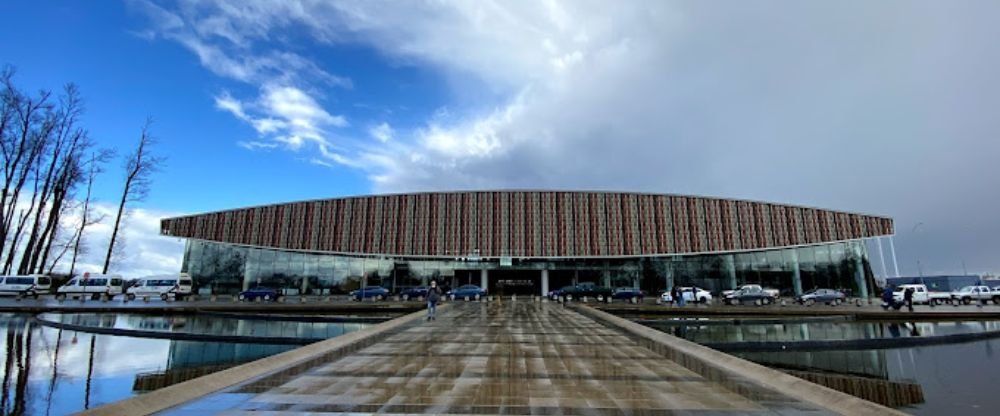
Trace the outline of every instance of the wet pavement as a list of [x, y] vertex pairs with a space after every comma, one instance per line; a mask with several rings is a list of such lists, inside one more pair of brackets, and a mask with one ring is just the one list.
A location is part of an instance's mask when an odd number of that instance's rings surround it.
[[530, 302], [457, 303], [441, 311], [438, 320], [411, 325], [375, 344], [330, 362], [260, 378], [166, 411], [169, 415], [266, 413], [273, 414], [324, 413], [549, 414], [621, 415], [625, 414], [826, 414], [812, 406], [784, 399], [775, 401], [752, 399], [735, 392], [647, 349], [623, 334], [557, 304]]

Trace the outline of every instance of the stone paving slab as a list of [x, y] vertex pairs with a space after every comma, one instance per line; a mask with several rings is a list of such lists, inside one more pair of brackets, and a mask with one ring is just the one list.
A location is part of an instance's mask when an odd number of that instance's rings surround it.
[[384, 339], [341, 358], [285, 374], [252, 381], [163, 412], [169, 415], [221, 414], [226, 415], [283, 415], [336, 413], [353, 414], [426, 414], [703, 415], [757, 414], [764, 415], [814, 415], [831, 413], [777, 393], [756, 395], [751, 399], [661, 356], [626, 335], [577, 312], [552, 303], [506, 302], [502, 303], [456, 303], [441, 312], [437, 320], [412, 323]]

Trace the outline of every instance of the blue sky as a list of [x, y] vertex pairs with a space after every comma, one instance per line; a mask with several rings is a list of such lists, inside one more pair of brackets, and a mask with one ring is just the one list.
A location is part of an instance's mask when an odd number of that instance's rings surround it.
[[[3, 63], [17, 67], [17, 83], [24, 88], [56, 90], [69, 81], [79, 85], [87, 102], [86, 125], [102, 146], [117, 149], [121, 155], [132, 146], [146, 117], [154, 118], [153, 132], [160, 141], [158, 152], [169, 159], [162, 172], [155, 177], [155, 188], [143, 205], [173, 212], [195, 212], [283, 201], [370, 192], [370, 186], [363, 172], [342, 166], [324, 166], [307, 163], [308, 155], [269, 150], [252, 151], [238, 147], [238, 143], [259, 140], [253, 128], [216, 108], [213, 97], [221, 93], [253, 94], [254, 87], [206, 72], [193, 54], [177, 43], [144, 37], [139, 33], [147, 29], [148, 21], [132, 3], [59, 1], [53, 2], [6, 2], [0, 6], [0, 15], [20, 17], [6, 20], [0, 31], [0, 39], [24, 39], [20, 42], [4, 42], [0, 49]], [[352, 45], [332, 45], [304, 51], [327, 69], [351, 80], [352, 88], [337, 88], [336, 95], [318, 98], [323, 106], [344, 116], [351, 124], [335, 132], [339, 135], [367, 137], [369, 128], [384, 122], [389, 114], [401, 130], [408, 124], [414, 125], [442, 106], [448, 96], [442, 80], [432, 73], [396, 62], [386, 62], [374, 49]], [[97, 197], [112, 200], [120, 190], [118, 162], [113, 163], [98, 186]]]
[[[56, 89], [66, 81], [79, 84], [87, 104], [85, 124], [101, 144], [127, 153], [148, 115], [167, 163], [128, 227], [131, 254], [122, 269], [148, 271], [179, 268], [181, 242], [156, 236], [158, 219], [164, 216], [286, 201], [383, 192], [496, 188], [607, 189], [737, 197], [894, 216], [901, 272], [915, 275], [918, 259], [927, 273], [982, 272], [1000, 272], [1000, 224], [994, 212], [1000, 197], [995, 187], [1000, 98], [997, 2], [882, 1], [788, 2], [761, 0], [722, 4], [690, 1], [622, 2], [613, 7], [602, 1], [272, 1], [236, 0], [16, 1], [0, 2], [0, 62], [18, 67], [17, 84], [27, 89]], [[99, 185], [98, 197], [106, 206], [119, 191], [119, 161], [115, 161]], [[95, 248], [106, 229], [95, 228]]]

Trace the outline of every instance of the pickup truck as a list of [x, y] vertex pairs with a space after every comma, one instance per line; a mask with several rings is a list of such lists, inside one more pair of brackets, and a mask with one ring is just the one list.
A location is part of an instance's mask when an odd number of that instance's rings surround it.
[[934, 304], [938, 305], [951, 301], [951, 294], [946, 292], [935, 292], [929, 291], [925, 284], [904, 284], [896, 287], [893, 292], [893, 297], [896, 302], [903, 302], [905, 291], [908, 288], [913, 288], [913, 293], [912, 300], [914, 304]]
[[989, 286], [976, 285], [978, 286], [967, 286], [951, 293], [951, 300], [954, 302], [960, 302], [967, 305], [975, 301], [981, 301], [983, 302], [992, 300], [996, 304], [1000, 304], [1000, 292], [992, 290]]
[[561, 296], [565, 296], [567, 300], [580, 299], [584, 297], [591, 298], [595, 298], [599, 301], [602, 301], [613, 294], [612, 289], [604, 287], [598, 286], [594, 283], [590, 282], [584, 282], [571, 287], [563, 288], [561, 291]]

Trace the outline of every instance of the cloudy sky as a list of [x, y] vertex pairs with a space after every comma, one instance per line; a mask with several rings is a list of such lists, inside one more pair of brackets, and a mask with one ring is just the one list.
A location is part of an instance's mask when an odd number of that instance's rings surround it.
[[[379, 1], [131, 1], [122, 2], [14, 1], [1, 4], [0, 61], [17, 66], [20, 85], [52, 88], [70, 80], [79, 84], [88, 102], [88, 127], [109, 147], [129, 146], [148, 114], [168, 162], [141, 214], [132, 218], [127, 269], [178, 269], [181, 242], [155, 236], [159, 216], [303, 199], [395, 191], [516, 188], [631, 190], [746, 198], [894, 216], [900, 272], [946, 273], [1000, 271], [1000, 192], [997, 188], [1000, 120], [999, 2], [987, 1], [672, 2], [504, 1], [383, 2]], [[110, 201], [117, 187], [113, 169], [99, 192]]]

